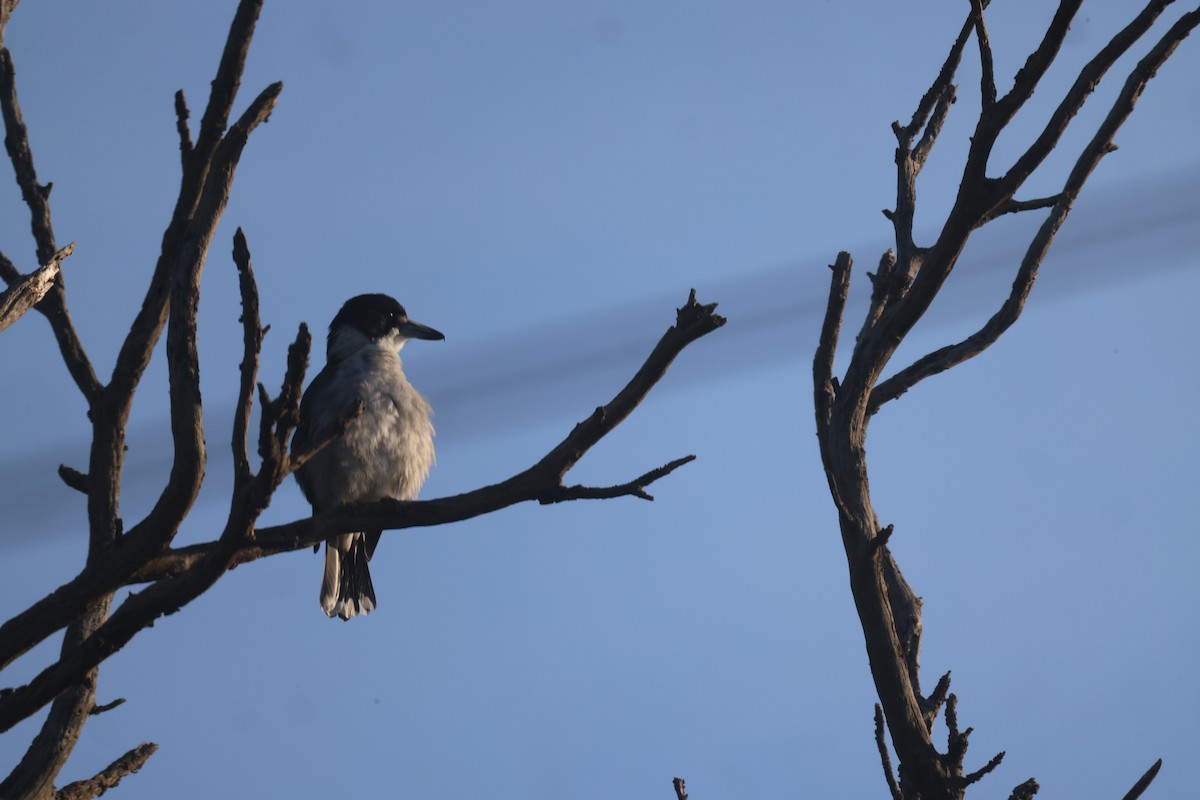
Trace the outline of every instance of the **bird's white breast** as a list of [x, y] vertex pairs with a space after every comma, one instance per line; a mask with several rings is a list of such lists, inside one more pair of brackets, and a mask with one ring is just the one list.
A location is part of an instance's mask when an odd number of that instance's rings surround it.
[[434, 461], [433, 429], [430, 405], [411, 385], [405, 377], [398, 354], [385, 346], [367, 345], [347, 354], [334, 368], [337, 372], [317, 405], [324, 412], [311, 420], [313, 431], [325, 430], [361, 400], [364, 406], [363, 412], [342, 437], [320, 452], [308, 466], [316, 479], [311, 482], [315, 493], [314, 502], [323, 509], [342, 504], [390, 498], [414, 500]]

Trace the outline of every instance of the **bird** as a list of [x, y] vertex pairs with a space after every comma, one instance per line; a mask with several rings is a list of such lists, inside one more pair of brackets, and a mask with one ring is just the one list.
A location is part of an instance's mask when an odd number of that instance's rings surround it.
[[[341, 435], [296, 470], [295, 478], [315, 515], [341, 505], [385, 499], [414, 500], [434, 463], [432, 408], [426, 399], [410, 384], [403, 371], [399, 352], [408, 339], [445, 340], [443, 333], [409, 319], [405, 307], [387, 294], [363, 294], [348, 299], [333, 319], [328, 329], [326, 363], [303, 394], [290, 452], [295, 456], [361, 405], [362, 410]], [[376, 530], [338, 535], [327, 540], [319, 604], [327, 616], [346, 620], [375, 609], [376, 597], [368, 565], [383, 532]]]

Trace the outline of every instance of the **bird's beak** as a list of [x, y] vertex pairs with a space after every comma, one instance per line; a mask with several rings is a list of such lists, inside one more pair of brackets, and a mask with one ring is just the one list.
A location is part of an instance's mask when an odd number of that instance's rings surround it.
[[445, 340], [445, 335], [435, 329], [411, 320], [405, 320], [397, 329], [398, 334], [405, 338], [411, 338], [427, 340]]

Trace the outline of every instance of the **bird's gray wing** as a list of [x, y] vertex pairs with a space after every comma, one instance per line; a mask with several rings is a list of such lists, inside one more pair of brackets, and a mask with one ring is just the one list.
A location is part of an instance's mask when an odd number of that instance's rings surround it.
[[[335, 370], [327, 366], [318, 373], [302, 396], [299, 412], [299, 420], [292, 438], [290, 452], [294, 455], [307, 449], [311, 441], [322, 432], [323, 428], [328, 425], [342, 413], [340, 409], [330, 409], [331, 401], [335, 399], [330, 391], [333, 387]], [[294, 473], [298, 483], [307, 500], [313, 505], [314, 513], [319, 513], [311, 485], [312, 476], [307, 464]], [[324, 406], [319, 411], [315, 410], [318, 406]]]

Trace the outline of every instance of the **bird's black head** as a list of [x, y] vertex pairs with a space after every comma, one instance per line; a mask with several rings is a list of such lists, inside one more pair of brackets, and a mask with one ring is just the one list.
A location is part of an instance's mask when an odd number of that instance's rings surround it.
[[352, 298], [346, 302], [330, 324], [329, 337], [331, 347], [338, 332], [348, 329], [354, 330], [372, 342], [382, 342], [390, 339], [397, 349], [409, 338], [440, 340], [446, 338], [438, 331], [409, 319], [403, 306], [393, 298], [384, 294], [364, 294]]

